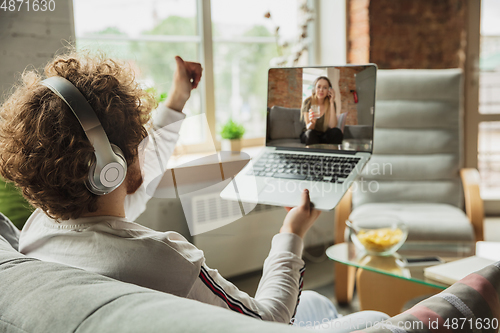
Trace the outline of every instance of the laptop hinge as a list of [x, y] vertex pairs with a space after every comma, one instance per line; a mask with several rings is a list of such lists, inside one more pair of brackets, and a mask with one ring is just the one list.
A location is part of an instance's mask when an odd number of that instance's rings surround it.
[[321, 149], [307, 148], [303, 149], [295, 147], [275, 147], [275, 150], [281, 150], [306, 152], [310, 152], [327, 153], [337, 154], [341, 153], [342, 154], [347, 154], [354, 155], [359, 152], [357, 151], [343, 150], [333, 150]]

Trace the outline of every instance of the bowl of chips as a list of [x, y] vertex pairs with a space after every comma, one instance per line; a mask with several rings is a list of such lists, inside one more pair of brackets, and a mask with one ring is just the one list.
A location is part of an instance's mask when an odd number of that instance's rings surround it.
[[388, 256], [394, 254], [404, 243], [408, 235], [408, 228], [400, 219], [390, 216], [383, 217], [372, 217], [361, 219], [354, 221], [345, 221], [350, 230], [351, 239], [355, 246], [371, 255]]

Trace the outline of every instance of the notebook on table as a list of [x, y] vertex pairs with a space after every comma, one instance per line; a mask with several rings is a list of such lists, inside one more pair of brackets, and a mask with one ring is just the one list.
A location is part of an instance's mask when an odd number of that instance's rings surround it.
[[497, 261], [476, 256], [473, 256], [439, 265], [428, 267], [424, 269], [424, 276], [431, 279], [450, 285], [462, 279], [468, 275], [496, 262]]

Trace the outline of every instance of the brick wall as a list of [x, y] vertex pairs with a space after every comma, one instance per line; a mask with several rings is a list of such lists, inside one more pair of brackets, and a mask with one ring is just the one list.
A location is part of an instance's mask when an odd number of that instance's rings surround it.
[[0, 103], [4, 101], [11, 88], [28, 65], [32, 68], [42, 68], [55, 54], [59, 50], [63, 50], [68, 41], [74, 40], [72, 0], [56, 0], [55, 11], [36, 12], [32, 10], [26, 11], [23, 5], [19, 11], [8, 11], [0, 10]]
[[369, 61], [370, 38], [369, 31], [369, 8], [370, 0], [348, 0], [346, 5], [348, 14], [347, 31], [347, 61], [350, 63], [357, 64], [368, 63]]
[[365, 69], [363, 68], [340, 68], [340, 72], [339, 87], [341, 94], [342, 107], [341, 110], [342, 113], [349, 112], [346, 121], [346, 125], [358, 125], [357, 111], [356, 102], [355, 104], [353, 94], [351, 90], [356, 91], [356, 85], [355, 74]]
[[402, 68], [424, 68], [433, 69], [463, 67], [465, 55], [465, 38], [466, 0], [349, 0], [348, 7], [349, 26], [348, 33], [348, 62], [357, 63], [369, 61], [377, 64], [381, 69]]
[[277, 68], [279, 69], [271, 69], [269, 77], [268, 96], [272, 96], [272, 99], [268, 100], [268, 107], [270, 108], [275, 105], [290, 108], [300, 108], [302, 103], [302, 69], [299, 68], [294, 70]]

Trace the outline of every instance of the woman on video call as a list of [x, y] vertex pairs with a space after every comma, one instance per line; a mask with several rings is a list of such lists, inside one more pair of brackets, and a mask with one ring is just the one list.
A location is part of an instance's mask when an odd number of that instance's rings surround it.
[[[335, 94], [330, 81], [326, 76], [319, 76], [314, 82], [314, 89], [312, 95], [304, 100], [301, 109], [301, 120], [305, 121], [306, 126], [300, 136], [302, 143], [309, 145], [321, 143], [332, 144], [338, 144], [342, 143], [343, 137], [343, 133], [337, 126], [337, 115], [335, 101]], [[316, 113], [312, 110], [316, 108]]]

